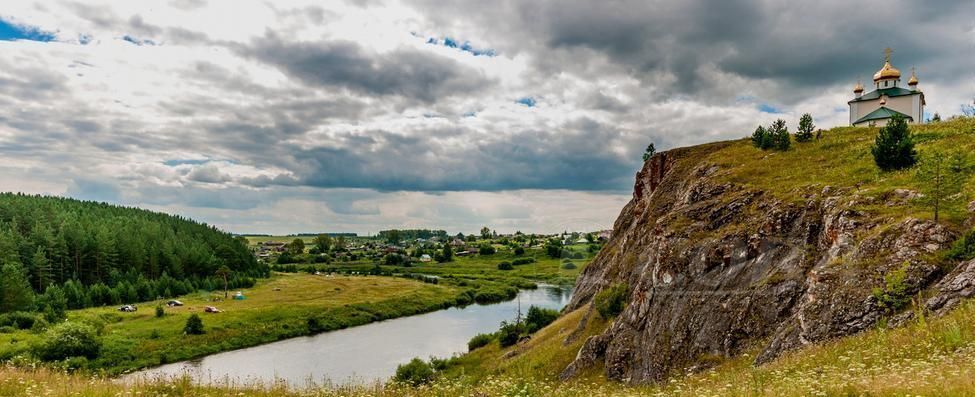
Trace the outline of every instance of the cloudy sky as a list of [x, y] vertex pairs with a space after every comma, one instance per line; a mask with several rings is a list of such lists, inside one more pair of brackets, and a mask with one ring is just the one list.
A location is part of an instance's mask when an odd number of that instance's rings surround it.
[[546, 232], [608, 228], [628, 198], [644, 146], [652, 141], [661, 149], [746, 136], [759, 124], [783, 117], [793, 129], [800, 114], [809, 111], [822, 128], [846, 123], [851, 88], [859, 77], [865, 84], [882, 64], [884, 47], [894, 47], [893, 63], [907, 76], [915, 65], [931, 114], [956, 115], [975, 90], [975, 1], [826, 0], [804, 2], [746, 0], [605, 1], [552, 0], [451, 2], [350, 0], [342, 2], [174, 0], [170, 1], [6, 1], [0, 9], [0, 190], [61, 195], [144, 207], [193, 217], [235, 232], [283, 233], [329, 231], [372, 233], [388, 227], [433, 227], [470, 233], [487, 224], [501, 232]]

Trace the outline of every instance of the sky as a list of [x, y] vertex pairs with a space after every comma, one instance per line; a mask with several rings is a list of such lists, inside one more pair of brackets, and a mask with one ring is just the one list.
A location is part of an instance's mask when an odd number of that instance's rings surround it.
[[811, 113], [819, 128], [846, 124], [852, 88], [859, 78], [868, 86], [873, 73], [883, 65], [883, 48], [893, 47], [893, 63], [907, 79], [915, 66], [929, 114], [954, 115], [975, 93], [975, 2], [883, 0], [794, 2], [757, 0], [606, 1], [558, 0], [511, 1], [339, 0], [325, 2], [180, 0], [162, 1], [56, 1], [7, 1], [0, 10], [0, 190], [56, 195], [142, 207], [186, 216], [238, 233], [354, 232], [368, 234], [390, 228], [440, 228], [469, 234], [487, 225], [501, 233], [608, 229], [629, 198], [644, 148], [652, 141], [659, 150], [747, 136], [758, 126], [782, 117], [793, 130], [801, 113]]

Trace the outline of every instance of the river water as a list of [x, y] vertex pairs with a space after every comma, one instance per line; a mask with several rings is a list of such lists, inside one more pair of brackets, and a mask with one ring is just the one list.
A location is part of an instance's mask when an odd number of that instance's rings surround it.
[[467, 342], [473, 335], [497, 331], [500, 321], [515, 319], [520, 304], [523, 315], [531, 305], [559, 310], [568, 303], [572, 289], [546, 285], [534, 290], [522, 290], [515, 300], [489, 305], [472, 305], [462, 308], [451, 308], [429, 313], [389, 320], [311, 336], [294, 338], [249, 348], [220, 353], [193, 360], [169, 364], [126, 375], [123, 380], [189, 375], [196, 383], [228, 383], [237, 384], [285, 382], [293, 386], [310, 386], [328, 384], [364, 383], [387, 379], [393, 375], [397, 366], [414, 358], [447, 357], [467, 351]]

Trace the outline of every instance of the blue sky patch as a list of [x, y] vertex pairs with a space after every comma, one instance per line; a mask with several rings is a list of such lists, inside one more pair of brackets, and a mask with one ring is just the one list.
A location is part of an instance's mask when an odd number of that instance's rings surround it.
[[46, 42], [53, 41], [55, 37], [53, 33], [43, 31], [35, 27], [17, 25], [0, 18], [0, 40], [10, 41], [21, 40], [25, 40]]
[[469, 111], [462, 114], [462, 117], [468, 118], [471, 117], [476, 117], [476, 112], [474, 111]]
[[764, 104], [764, 103], [758, 105], [758, 110], [765, 113], [776, 114], [782, 113], [783, 112], [779, 109], [769, 104]]
[[157, 44], [153, 41], [149, 39], [141, 39], [128, 35], [124, 35], [122, 38], [123, 40], [134, 44], [139, 46], [148, 45], [155, 45]]
[[427, 44], [437, 45], [441, 45], [445, 47], [457, 49], [471, 54], [475, 56], [482, 56], [493, 57], [497, 55], [496, 50], [489, 48], [476, 48], [468, 41], [461, 42], [450, 37], [444, 37], [442, 40], [434, 37], [429, 37], [426, 41]]
[[535, 107], [536, 105], [536, 100], [532, 97], [524, 97], [520, 98], [515, 101], [516, 103], [524, 105], [528, 107]]

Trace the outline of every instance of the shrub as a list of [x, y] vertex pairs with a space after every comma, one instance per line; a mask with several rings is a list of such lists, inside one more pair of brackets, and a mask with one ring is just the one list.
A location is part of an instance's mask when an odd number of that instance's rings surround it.
[[535, 306], [531, 306], [528, 311], [527, 315], [525, 319], [526, 329], [527, 333], [533, 333], [543, 328], [553, 322], [559, 317], [559, 313], [557, 310], [541, 308]]
[[496, 250], [494, 246], [490, 244], [480, 244], [478, 253], [481, 255], [492, 255], [496, 253]]
[[514, 268], [510, 262], [501, 262], [497, 265], [497, 269], [500, 270], [513, 270]]
[[394, 378], [396, 381], [416, 386], [427, 383], [433, 380], [434, 374], [433, 368], [427, 363], [419, 358], [414, 358], [409, 363], [397, 366], [396, 372]]
[[946, 254], [949, 259], [966, 261], [975, 258], [975, 228], [966, 233], [953, 244]]
[[90, 359], [97, 357], [101, 349], [101, 342], [98, 338], [95, 328], [87, 324], [74, 322], [65, 322], [52, 327], [47, 331], [43, 340], [34, 348], [34, 352], [37, 357], [47, 361], [62, 360], [72, 357], [83, 357]]
[[197, 314], [192, 314], [187, 320], [184, 329], [184, 333], [191, 335], [199, 335], [205, 333], [205, 332], [202, 320]]
[[905, 282], [907, 277], [907, 270], [910, 264], [906, 261], [902, 266], [886, 275], [884, 278], [884, 288], [875, 287], [872, 292], [873, 296], [877, 301], [879, 307], [890, 313], [895, 312], [905, 307], [910, 303], [911, 299], [908, 293], [908, 286]]
[[525, 325], [518, 323], [509, 323], [505, 321], [502, 321], [498, 334], [498, 339], [501, 347], [507, 347], [517, 343], [523, 333], [525, 333]]
[[599, 292], [594, 299], [594, 306], [603, 318], [609, 319], [621, 313], [625, 307], [629, 292], [629, 287], [623, 283], [614, 285]]
[[32, 313], [20, 311], [11, 312], [0, 315], [0, 326], [7, 326], [22, 330], [31, 329], [36, 321], [38, 320], [38, 316]]
[[888, 171], [909, 168], [915, 164], [917, 160], [917, 153], [914, 147], [913, 137], [910, 134], [906, 120], [901, 115], [894, 115], [890, 120], [887, 125], [881, 128], [871, 149], [876, 164], [881, 170]]
[[310, 333], [318, 333], [324, 331], [325, 329], [322, 324], [320, 319], [316, 317], [312, 316], [313, 317], [308, 317], [306, 321], [308, 329]]
[[513, 251], [514, 255], [519, 256], [524, 255], [525, 251], [525, 250], [523, 247], [519, 246], [517, 247], [515, 247]]
[[577, 264], [576, 266], [572, 261], [563, 263], [562, 268], [563, 269], [568, 270], [572, 270], [577, 268]]
[[511, 263], [513, 266], [517, 266], [522, 265], [534, 263], [536, 260], [533, 258], [516, 258], [518, 259], [514, 259]]
[[157, 305], [155, 309], [155, 315], [157, 318], [161, 318], [164, 317], [165, 313], [165, 312], [162, 306], [161, 305]]
[[492, 333], [488, 334], [482, 334], [478, 334], [471, 338], [468, 343], [468, 348], [470, 352], [478, 348], [485, 346], [489, 344], [495, 340], [496, 335]]

